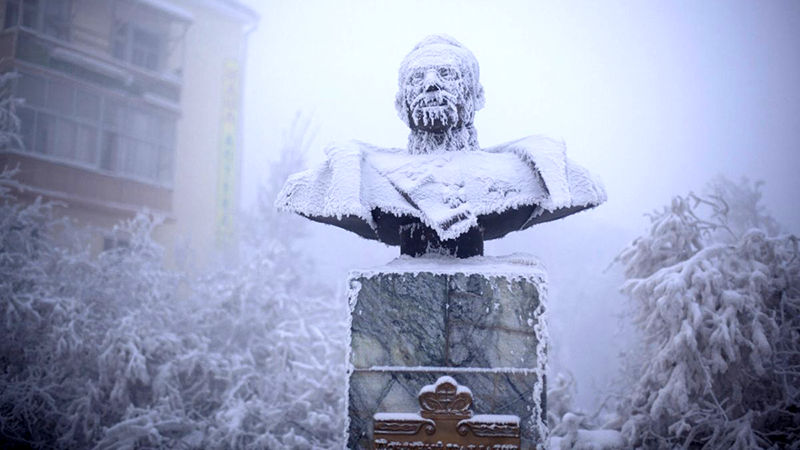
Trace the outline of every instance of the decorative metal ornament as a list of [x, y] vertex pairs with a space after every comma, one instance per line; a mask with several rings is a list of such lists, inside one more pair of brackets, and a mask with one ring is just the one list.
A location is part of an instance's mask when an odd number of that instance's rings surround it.
[[472, 392], [465, 386], [459, 385], [452, 377], [444, 376], [438, 379], [435, 384], [424, 386], [417, 397], [421, 408], [419, 413], [375, 413], [373, 420], [373, 449], [380, 449], [501, 450], [516, 450], [520, 448], [520, 438], [519, 417], [512, 415], [494, 415], [488, 414], [474, 415], [470, 408], [473, 401]]

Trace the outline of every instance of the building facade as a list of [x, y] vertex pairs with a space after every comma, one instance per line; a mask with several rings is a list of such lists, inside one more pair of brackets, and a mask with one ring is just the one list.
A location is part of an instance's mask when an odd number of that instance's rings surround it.
[[0, 71], [18, 73], [13, 92], [25, 102], [17, 108], [24, 146], [0, 150], [0, 166], [19, 166], [18, 180], [25, 186], [22, 197], [42, 196], [64, 204], [63, 212], [97, 231], [97, 248], [113, 245], [112, 226], [144, 208], [166, 219], [155, 236], [167, 247], [169, 258], [174, 258], [174, 248], [191, 247], [194, 260], [207, 260], [232, 243], [239, 195], [241, 136], [242, 77], [248, 33], [257, 25], [258, 16], [250, 9], [235, 0], [0, 0]]

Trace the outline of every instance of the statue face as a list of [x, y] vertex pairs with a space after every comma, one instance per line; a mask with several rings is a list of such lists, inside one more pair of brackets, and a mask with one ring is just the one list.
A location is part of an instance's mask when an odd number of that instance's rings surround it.
[[458, 61], [456, 57], [444, 58], [438, 51], [434, 58], [421, 55], [409, 65], [401, 91], [409, 125], [412, 129], [438, 133], [444, 132], [452, 128], [460, 127], [467, 123], [471, 123], [474, 112], [474, 103]]

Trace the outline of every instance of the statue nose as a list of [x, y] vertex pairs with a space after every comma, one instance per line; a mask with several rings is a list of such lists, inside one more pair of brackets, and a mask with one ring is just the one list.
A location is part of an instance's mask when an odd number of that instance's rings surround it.
[[426, 87], [424, 92], [434, 92], [440, 90], [441, 88], [439, 84], [439, 79], [437, 74], [434, 70], [430, 70], [425, 73], [424, 83]]

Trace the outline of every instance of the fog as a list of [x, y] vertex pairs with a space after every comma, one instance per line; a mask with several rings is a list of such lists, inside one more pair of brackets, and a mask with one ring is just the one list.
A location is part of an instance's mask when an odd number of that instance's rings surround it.
[[[387, 431], [415, 423], [421, 439], [424, 420], [410, 413], [423, 380], [439, 372], [438, 362], [440, 350], [475, 390], [475, 412], [504, 415], [459, 422], [458, 434], [511, 438], [518, 416], [522, 449], [540, 443], [551, 448], [784, 448], [800, 441], [800, 339], [800, 212], [795, 197], [800, 188], [800, 1], [541, 2], [322, 0], [19, 1], [2, 2], [0, 102], [0, 233], [0, 448], [344, 448], [344, 442], [380, 437], [360, 432], [382, 420], [364, 405], [381, 401]], [[467, 215], [438, 214], [482, 204], [499, 209], [528, 194], [546, 209], [595, 204], [603, 196], [583, 173], [558, 171], [542, 140], [520, 140], [538, 134], [564, 140], [569, 158], [602, 179], [609, 199], [598, 207], [486, 242], [485, 255], [529, 254], [543, 263], [547, 279], [538, 299], [524, 295], [541, 274], [534, 262], [513, 278], [507, 298], [500, 280], [476, 304], [472, 280], [398, 283], [392, 289], [356, 282], [346, 291], [349, 270], [377, 268], [399, 257], [400, 249], [278, 211], [273, 203], [290, 172], [324, 162], [326, 145], [353, 139], [383, 147], [406, 148], [409, 131], [394, 108], [399, 63], [420, 39], [441, 32], [468, 46], [479, 62], [487, 106], [476, 113], [477, 139], [483, 149], [518, 140], [494, 154], [423, 155], [399, 169], [391, 152], [372, 149], [371, 198], [394, 215], [403, 199], [436, 222], [429, 230], [407, 225], [419, 250], [432, 230], [440, 237], [459, 236], [459, 255], [479, 249]], [[432, 130], [449, 120], [445, 93], [408, 92], [421, 100], [414, 112]], [[287, 208], [324, 202], [325, 214], [351, 205], [306, 196], [301, 187], [282, 198]], [[480, 269], [502, 277], [528, 257], [478, 260]], [[448, 416], [462, 418], [465, 390], [422, 389], [446, 397]], [[400, 270], [453, 269], [450, 261], [406, 260], [392, 266]], [[337, 158], [336, 180], [359, 173], [348, 147]], [[435, 182], [408, 189], [403, 183], [432, 167]], [[516, 157], [494, 164], [523, 147], [538, 165], [534, 172]], [[474, 148], [472, 130], [458, 129], [453, 135]], [[443, 69], [438, 80], [457, 85], [459, 77]], [[347, 292], [359, 296], [350, 316]], [[423, 156], [438, 160], [418, 171]], [[452, 96], [464, 100], [474, 84]], [[569, 195], [557, 195], [559, 184], [569, 185]], [[443, 306], [436, 288], [449, 292]]]
[[[405, 147], [408, 128], [398, 119], [393, 105], [399, 63], [416, 42], [430, 33], [448, 33], [470, 48], [481, 64], [481, 80], [486, 92], [486, 107], [475, 115], [480, 145], [486, 147], [532, 134], [543, 134], [565, 140], [569, 157], [601, 176], [610, 200], [599, 208], [487, 243], [487, 255], [521, 251], [538, 256], [549, 269], [553, 368], [571, 370], [579, 380], [579, 404], [588, 409], [598, 404], [603, 386], [615, 375], [616, 357], [625, 340], [617, 334], [617, 315], [625, 310], [625, 301], [615, 288], [621, 281], [617, 268], [605, 269], [624, 246], [647, 228], [646, 212], [666, 204], [672, 196], [700, 190], [715, 175], [764, 181], [764, 204], [788, 232], [800, 232], [800, 211], [794, 196], [800, 189], [796, 172], [800, 164], [800, 2], [565, 2], [541, 4], [532, 2], [407, 2], [336, 1], [281, 2], [252, 0], [248, 3], [262, 15], [258, 28], [250, 35], [245, 85], [243, 202], [250, 206], [296, 110], [311, 114], [318, 132], [308, 157], [308, 165], [321, 161], [328, 142], [356, 139], [387, 147]], [[400, 251], [324, 225], [311, 224], [308, 251], [315, 254], [321, 271], [315, 276], [340, 287], [349, 268], [383, 264]]]

